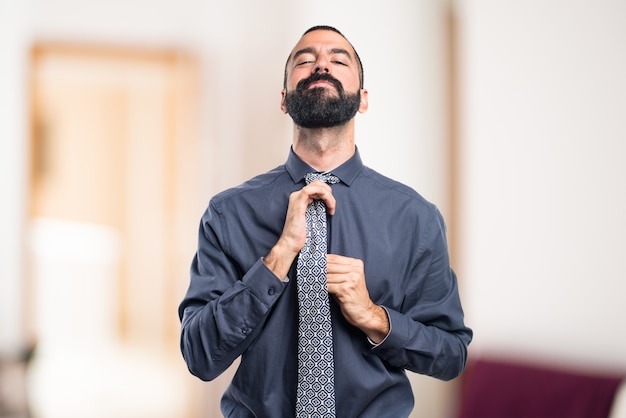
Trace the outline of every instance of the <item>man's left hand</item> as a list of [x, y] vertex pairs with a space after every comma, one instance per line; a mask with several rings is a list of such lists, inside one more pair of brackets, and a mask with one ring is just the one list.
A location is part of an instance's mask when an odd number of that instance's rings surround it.
[[386, 311], [371, 300], [366, 285], [363, 261], [359, 259], [351, 258], [334, 254], [327, 254], [327, 282], [329, 294], [334, 295], [346, 320], [351, 324], [359, 328], [375, 343], [381, 342], [389, 332], [390, 327]]

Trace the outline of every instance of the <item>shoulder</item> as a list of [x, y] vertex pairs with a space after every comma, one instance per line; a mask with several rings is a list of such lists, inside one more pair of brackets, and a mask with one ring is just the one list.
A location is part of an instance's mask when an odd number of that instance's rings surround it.
[[363, 182], [363, 186], [368, 188], [372, 194], [380, 195], [383, 198], [388, 200], [392, 204], [408, 204], [424, 211], [436, 213], [438, 210], [436, 206], [425, 198], [413, 188], [405, 184], [384, 175], [371, 168], [365, 166], [362, 173], [361, 179]]
[[234, 206], [250, 200], [254, 200], [258, 201], [259, 197], [266, 201], [270, 196], [285, 193], [293, 187], [289, 186], [294, 184], [286, 170], [284, 164], [269, 171], [251, 178], [243, 183], [239, 185], [222, 191], [213, 196], [210, 201], [210, 206], [217, 209], [227, 206]]

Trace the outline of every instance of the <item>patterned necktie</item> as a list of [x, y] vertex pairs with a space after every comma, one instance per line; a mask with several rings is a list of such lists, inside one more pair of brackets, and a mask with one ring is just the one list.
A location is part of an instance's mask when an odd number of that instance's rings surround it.
[[[327, 268], [326, 263], [327, 250], [326, 207], [322, 201], [315, 200], [308, 206], [306, 214], [307, 234], [306, 243], [300, 253], [297, 264], [297, 288], [299, 309], [298, 352], [298, 379], [296, 409], [296, 417], [335, 417], [335, 409], [333, 344], [329, 298], [326, 279]], [[331, 174], [325, 173], [308, 173], [305, 178], [307, 184], [318, 179], [330, 184], [338, 183], [339, 179]]]

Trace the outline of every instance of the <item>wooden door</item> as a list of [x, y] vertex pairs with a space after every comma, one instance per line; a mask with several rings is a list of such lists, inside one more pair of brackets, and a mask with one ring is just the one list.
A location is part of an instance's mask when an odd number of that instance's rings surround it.
[[[132, 415], [155, 416], [151, 409], [140, 410], [143, 404], [167, 403], [158, 416], [168, 413], [183, 416], [192, 413], [188, 396], [180, 385], [187, 380], [184, 364], [179, 363], [177, 305], [188, 279], [188, 266], [195, 242], [195, 225], [198, 217], [196, 187], [199, 155], [196, 126], [198, 76], [193, 58], [175, 51], [159, 51], [47, 44], [35, 46], [32, 56], [32, 164], [30, 213], [33, 247], [33, 328], [40, 348], [39, 403], [45, 416], [71, 416], [58, 395], [47, 396], [46, 382], [58, 379], [51, 364], [64, 364], [63, 347], [85, 347], [77, 356], [100, 349], [113, 368], [140, 358], [136, 371], [126, 370], [127, 380], [100, 382], [103, 391], [123, 387], [133, 380], [141, 368], [152, 369], [149, 359], [153, 359], [158, 372], [146, 375], [143, 385], [154, 388], [131, 394], [126, 405], [123, 396], [110, 400], [108, 416]], [[178, 384], [169, 393], [167, 401], [157, 395], [167, 384]], [[97, 393], [88, 393], [83, 398], [92, 399]], [[85, 412], [74, 406], [77, 416]], [[76, 390], [90, 390], [78, 384]], [[145, 395], [145, 402], [136, 400]]]

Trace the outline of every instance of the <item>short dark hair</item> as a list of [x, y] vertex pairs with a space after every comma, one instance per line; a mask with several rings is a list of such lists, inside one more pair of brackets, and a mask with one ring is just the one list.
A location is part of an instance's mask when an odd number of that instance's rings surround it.
[[[349, 44], [352, 48], [355, 54], [358, 63], [359, 77], [360, 88], [362, 89], [364, 86], [364, 74], [363, 65], [359, 55], [354, 47], [350, 42], [339, 30], [334, 27], [326, 25], [319, 25], [309, 28], [301, 35], [304, 36], [309, 33], [318, 30], [326, 30], [334, 32], [338, 34], [344, 38]], [[286, 88], [287, 76], [287, 67], [291, 58], [291, 53], [286, 60], [284, 72], [283, 88]]]

